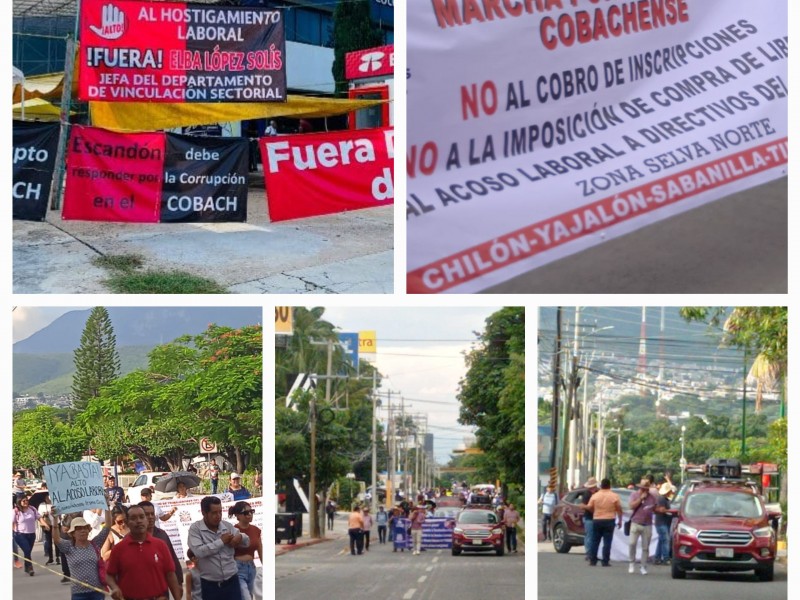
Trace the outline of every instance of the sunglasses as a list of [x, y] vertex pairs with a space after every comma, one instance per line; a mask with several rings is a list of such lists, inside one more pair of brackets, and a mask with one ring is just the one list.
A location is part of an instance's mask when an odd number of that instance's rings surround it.
[[239, 514], [246, 516], [248, 516], [253, 515], [255, 511], [253, 510], [247, 510], [245, 511], [241, 511]]
[[114, 523], [116, 523], [116, 525], [121, 525], [125, 524], [125, 521], [123, 520], [118, 520]]

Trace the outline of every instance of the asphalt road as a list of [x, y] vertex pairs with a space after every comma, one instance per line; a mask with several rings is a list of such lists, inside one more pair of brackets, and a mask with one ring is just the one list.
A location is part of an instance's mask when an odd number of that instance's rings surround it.
[[762, 293], [786, 294], [788, 290], [788, 200], [787, 178], [781, 179], [741, 192], [648, 226], [626, 235], [533, 270], [486, 290], [485, 293]]
[[732, 574], [712, 573], [697, 574], [689, 573], [686, 580], [672, 580], [669, 566], [649, 566], [647, 575], [641, 575], [638, 570], [633, 574], [628, 574], [627, 563], [612, 562], [611, 568], [591, 567], [585, 562], [580, 547], [567, 554], [556, 554], [549, 543], [539, 543], [538, 562], [538, 600], [575, 600], [588, 597], [594, 600], [636, 600], [662, 598], [745, 600], [787, 600], [787, 572], [784, 566], [776, 565], [774, 582], [761, 582], [751, 573]]
[[525, 576], [524, 553], [504, 555], [466, 553], [454, 558], [448, 550], [429, 550], [416, 557], [409, 552], [393, 552], [391, 544], [381, 545], [373, 544], [370, 551], [358, 556], [350, 556], [348, 539], [344, 536], [338, 539], [302, 548], [276, 557], [275, 570], [276, 576], [275, 597], [284, 600], [307, 600], [317, 598], [328, 600], [420, 600], [499, 598], [510, 600], [525, 598]]

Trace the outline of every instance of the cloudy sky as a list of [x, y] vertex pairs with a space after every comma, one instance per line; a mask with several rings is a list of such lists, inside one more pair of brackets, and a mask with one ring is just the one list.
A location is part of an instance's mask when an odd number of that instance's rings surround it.
[[[397, 392], [405, 398], [405, 411], [427, 414], [429, 431], [434, 433], [434, 452], [437, 460], [441, 465], [448, 461], [452, 449], [464, 443], [465, 437], [469, 437], [472, 429], [458, 425], [458, 405], [456, 398], [459, 380], [466, 374], [464, 355], [476, 339], [475, 332], [484, 330], [485, 319], [501, 307], [424, 308], [420, 307], [396, 308], [328, 308], [323, 317], [344, 331], [375, 330], [377, 334], [377, 367], [385, 377], [381, 390]], [[378, 416], [385, 420], [387, 411], [382, 411]]]

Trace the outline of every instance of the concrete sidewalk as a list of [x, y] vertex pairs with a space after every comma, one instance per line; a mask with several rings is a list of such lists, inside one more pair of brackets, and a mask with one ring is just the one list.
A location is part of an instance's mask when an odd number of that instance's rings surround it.
[[250, 177], [247, 223], [167, 223], [147, 224], [63, 221], [59, 211], [48, 211], [45, 222], [13, 221], [13, 294], [88, 293], [110, 293], [104, 282], [111, 273], [92, 264], [93, 258], [105, 255], [139, 254], [144, 260], [144, 268], [163, 271], [180, 270], [215, 281], [232, 293], [244, 294], [289, 293], [373, 293], [388, 294], [393, 292], [394, 206], [388, 206], [278, 223], [270, 223], [262, 175], [253, 173]]

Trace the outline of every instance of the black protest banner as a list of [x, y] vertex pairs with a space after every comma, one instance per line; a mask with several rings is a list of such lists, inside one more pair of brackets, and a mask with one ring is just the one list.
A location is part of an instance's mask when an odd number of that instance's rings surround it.
[[41, 221], [45, 218], [53, 175], [59, 137], [59, 123], [52, 123], [13, 121], [13, 219]]
[[166, 153], [161, 208], [161, 222], [217, 222], [226, 221], [245, 222], [247, 217], [248, 167], [248, 141], [243, 138], [217, 138], [189, 136], [167, 133], [166, 138]]

